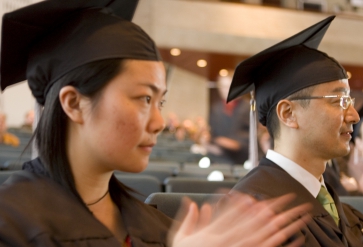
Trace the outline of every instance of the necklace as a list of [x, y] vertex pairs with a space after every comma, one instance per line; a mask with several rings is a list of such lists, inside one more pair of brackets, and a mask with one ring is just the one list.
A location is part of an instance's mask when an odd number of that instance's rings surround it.
[[105, 196], [109, 193], [108, 189], [105, 194], [94, 202], [87, 204], [85, 205], [89, 206], [93, 205], [99, 202], [104, 198], [107, 197]]

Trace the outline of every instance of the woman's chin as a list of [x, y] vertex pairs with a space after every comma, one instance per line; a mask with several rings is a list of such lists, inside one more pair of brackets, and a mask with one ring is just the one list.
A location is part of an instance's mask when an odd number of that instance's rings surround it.
[[147, 168], [148, 164], [148, 159], [145, 163], [144, 161], [137, 164], [134, 164], [129, 167], [127, 168], [129, 169], [127, 169], [119, 170], [123, 172], [136, 173], [140, 173], [142, 172]]

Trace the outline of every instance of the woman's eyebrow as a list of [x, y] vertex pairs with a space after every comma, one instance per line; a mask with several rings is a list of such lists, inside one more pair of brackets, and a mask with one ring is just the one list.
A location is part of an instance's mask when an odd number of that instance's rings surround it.
[[161, 95], [165, 95], [167, 92], [167, 90], [166, 89], [162, 91], [160, 90], [161, 89], [157, 87], [153, 84], [149, 83], [140, 83], [142, 84], [138, 84], [142, 86], [149, 87], [155, 94], [159, 94], [160, 92], [163, 94]]

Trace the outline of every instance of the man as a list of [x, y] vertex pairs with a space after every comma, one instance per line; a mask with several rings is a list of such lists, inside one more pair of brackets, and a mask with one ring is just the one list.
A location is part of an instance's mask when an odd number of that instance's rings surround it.
[[274, 142], [274, 150], [268, 150], [266, 157], [261, 160], [258, 167], [254, 169], [238, 182], [232, 190], [248, 193], [259, 199], [273, 198], [288, 193], [295, 193], [297, 197], [293, 204], [297, 205], [308, 202], [314, 206], [311, 213], [312, 219], [298, 234], [306, 240], [304, 246], [312, 247], [319, 246], [331, 247], [336, 246], [347, 246], [352, 247], [363, 246], [362, 229], [363, 215], [348, 205], [341, 203], [336, 193], [325, 183], [322, 176], [327, 161], [333, 158], [346, 155], [350, 150], [349, 143], [353, 129], [352, 124], [359, 122], [359, 116], [353, 106], [355, 101], [350, 96], [350, 90], [345, 70], [337, 61], [326, 54], [317, 50], [319, 44], [334, 17], [329, 17], [286, 40], [244, 61], [237, 66], [227, 100], [231, 100], [255, 88], [256, 102], [260, 122], [267, 127]]
[[211, 143], [207, 147], [208, 152], [208, 157], [210, 157], [212, 162], [230, 164], [243, 164], [248, 158], [248, 146], [249, 136], [248, 132], [249, 126], [249, 111], [250, 107], [248, 99], [242, 98], [242, 97], [227, 104], [226, 103], [228, 92], [232, 79], [233, 71], [229, 71], [228, 76], [219, 76], [217, 80], [217, 86], [219, 98], [212, 103], [210, 113]]

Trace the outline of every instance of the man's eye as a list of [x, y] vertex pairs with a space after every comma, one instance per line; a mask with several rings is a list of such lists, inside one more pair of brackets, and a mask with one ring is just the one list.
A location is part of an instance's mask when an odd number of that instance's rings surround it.
[[333, 98], [331, 102], [334, 104], [340, 104], [340, 100], [341, 102], [340, 98], [334, 98], [334, 100]]
[[147, 103], [149, 104], [151, 101], [151, 97], [150, 96], [146, 96], [145, 98]]

